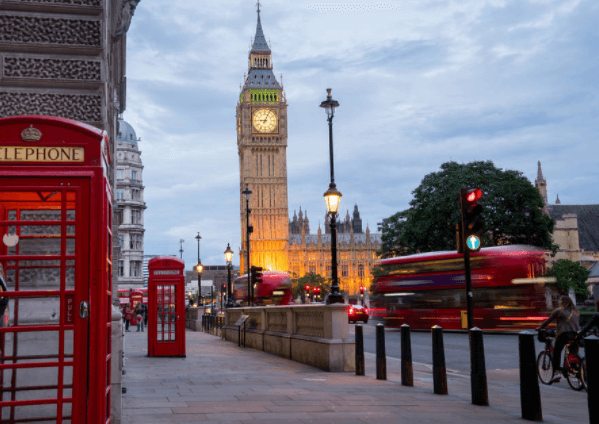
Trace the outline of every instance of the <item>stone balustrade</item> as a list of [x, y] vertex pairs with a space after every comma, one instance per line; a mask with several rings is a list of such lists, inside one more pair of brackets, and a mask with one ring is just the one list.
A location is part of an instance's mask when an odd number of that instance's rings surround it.
[[[329, 371], [353, 371], [355, 367], [354, 359], [355, 351], [355, 342], [349, 339], [349, 328], [347, 311], [348, 305], [338, 304], [328, 305], [316, 304], [314, 305], [302, 305], [232, 308], [226, 310], [226, 324], [223, 330], [223, 335], [226, 340], [237, 342], [241, 330], [241, 340], [249, 347], [271, 353], [296, 361], [308, 364]], [[234, 324], [243, 314], [248, 316], [245, 326], [245, 333]]]

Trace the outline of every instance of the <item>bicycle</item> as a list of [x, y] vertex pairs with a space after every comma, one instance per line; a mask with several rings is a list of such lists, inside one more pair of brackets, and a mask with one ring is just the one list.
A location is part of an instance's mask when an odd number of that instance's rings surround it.
[[[586, 376], [586, 359], [578, 354], [578, 346], [573, 346], [571, 342], [565, 346], [564, 351], [565, 352], [562, 373], [566, 378], [571, 388], [576, 391], [580, 391], [586, 388], [585, 378]], [[555, 339], [555, 330], [542, 330], [538, 332], [538, 340], [545, 343], [545, 349], [539, 353], [537, 360], [537, 369], [539, 378], [542, 383], [548, 385], [552, 385], [553, 373], [553, 346], [551, 342]]]

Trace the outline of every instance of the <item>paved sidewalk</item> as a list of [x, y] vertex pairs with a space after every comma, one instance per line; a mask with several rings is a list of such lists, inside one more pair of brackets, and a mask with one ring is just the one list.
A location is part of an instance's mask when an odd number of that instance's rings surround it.
[[[286, 423], [290, 424], [331, 423], [349, 424], [366, 423], [524, 423], [520, 416], [520, 399], [517, 370], [495, 371], [488, 372], [490, 407], [471, 405], [469, 375], [448, 372], [448, 396], [432, 394], [432, 375], [428, 366], [415, 363], [415, 387], [400, 386], [400, 361], [392, 358], [387, 359], [388, 381], [375, 380], [375, 356], [368, 353], [366, 357], [366, 376], [359, 377], [351, 373], [330, 373], [262, 352], [240, 348], [235, 344], [204, 333], [187, 331], [187, 358], [147, 358], [146, 333], [126, 333], [125, 341], [126, 371], [123, 382], [128, 391], [123, 397], [123, 424], [174, 423], [225, 423], [229, 424]], [[589, 423], [586, 392], [573, 392], [565, 382], [555, 386], [541, 386], [544, 422], [559, 423], [570, 422]]]

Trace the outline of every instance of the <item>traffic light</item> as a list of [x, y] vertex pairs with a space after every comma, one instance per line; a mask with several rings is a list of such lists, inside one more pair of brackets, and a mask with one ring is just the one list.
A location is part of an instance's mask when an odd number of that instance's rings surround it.
[[313, 291], [315, 299], [319, 300], [318, 299], [320, 298], [321, 288], [317, 286], [318, 287], [314, 287]]
[[360, 286], [359, 289], [361, 298], [362, 297], [364, 296], [364, 292], [365, 290], [364, 286]]
[[251, 279], [252, 285], [261, 284], [263, 281], [263, 273], [262, 275], [263, 268], [261, 267], [255, 266], [251, 266]]
[[255, 274], [255, 283], [259, 284], [263, 283], [263, 268], [261, 267], [255, 267], [255, 269], [253, 273], [254, 276]]
[[479, 251], [481, 247], [481, 231], [484, 225], [482, 218], [483, 207], [478, 203], [484, 194], [480, 188], [466, 188], [460, 190], [461, 210], [462, 224], [461, 222], [463, 249], [467, 249], [471, 252]]

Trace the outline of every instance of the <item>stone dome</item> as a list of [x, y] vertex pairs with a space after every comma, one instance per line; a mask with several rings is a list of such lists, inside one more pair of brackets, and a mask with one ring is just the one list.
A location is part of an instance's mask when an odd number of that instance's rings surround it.
[[120, 142], [126, 142], [137, 146], [137, 137], [135, 131], [131, 125], [122, 119], [119, 118], [118, 122], [118, 126], [117, 141]]

